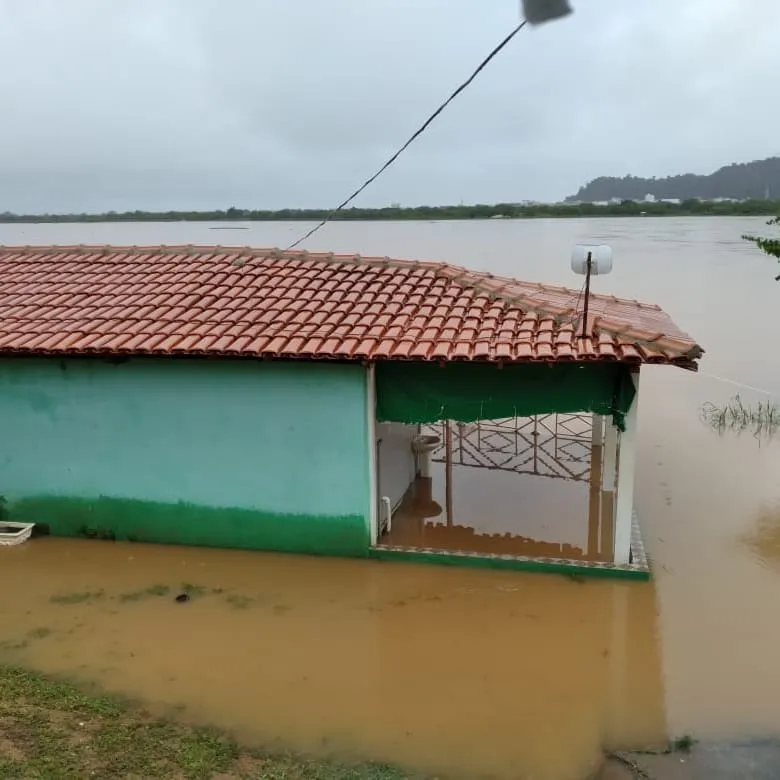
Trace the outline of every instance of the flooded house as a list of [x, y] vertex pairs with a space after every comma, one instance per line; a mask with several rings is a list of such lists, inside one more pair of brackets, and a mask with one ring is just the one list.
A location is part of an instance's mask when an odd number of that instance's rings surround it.
[[[9, 522], [39, 527], [53, 535], [345, 556], [430, 560], [493, 567], [580, 571], [646, 578], [648, 571], [634, 510], [633, 488], [640, 366], [655, 363], [694, 369], [703, 350], [655, 305], [592, 294], [585, 323], [579, 292], [501, 277], [440, 263], [252, 248], [176, 246], [0, 247], [0, 410], [5, 424], [0, 456], [0, 488]], [[497, 473], [524, 486], [510, 503], [509, 526], [499, 531], [480, 525], [479, 512], [453, 519], [453, 486], [466, 470], [478, 480]], [[530, 530], [540, 512], [530, 497], [542, 482], [551, 496], [576, 486], [577, 524], [586, 539], [578, 546], [542, 539]], [[572, 521], [564, 505], [545, 514], [546, 527]]]

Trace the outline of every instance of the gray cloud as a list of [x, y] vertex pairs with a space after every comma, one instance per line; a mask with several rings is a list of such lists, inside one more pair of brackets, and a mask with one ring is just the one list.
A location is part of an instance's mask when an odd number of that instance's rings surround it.
[[[0, 0], [0, 211], [64, 211], [147, 208], [331, 206], [375, 170], [518, 20], [516, 0], [328, 0]], [[780, 3], [772, 0], [586, 0], [572, 0], [576, 12], [565, 20], [523, 31], [413, 147], [358, 201], [362, 205], [437, 203], [561, 198], [597, 174], [663, 175], [691, 170], [705, 172], [726, 163], [776, 154], [780, 107], [774, 97], [780, 54], [774, 38], [780, 26]]]

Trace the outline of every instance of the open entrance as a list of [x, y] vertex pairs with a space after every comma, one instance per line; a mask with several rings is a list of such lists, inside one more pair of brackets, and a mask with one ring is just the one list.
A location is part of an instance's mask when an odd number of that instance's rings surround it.
[[[378, 520], [374, 551], [437, 556], [451, 563], [455, 558], [537, 564], [521, 568], [562, 568], [605, 569], [647, 574], [647, 567], [633, 514], [633, 436], [620, 434], [619, 426], [635, 428], [635, 395], [622, 385], [631, 375], [615, 364], [606, 364], [607, 371], [578, 373], [570, 363], [565, 375], [532, 364], [533, 372], [516, 372], [505, 387], [506, 375], [496, 369], [480, 372], [478, 384], [470, 389], [453, 371], [447, 388], [415, 388], [414, 384], [377, 382], [377, 415], [407, 418], [403, 421], [380, 420], [377, 425]], [[487, 416], [507, 409], [540, 413]], [[518, 395], [508, 406], [500, 396], [508, 391]], [[404, 378], [400, 372], [392, 372], [388, 379]], [[383, 388], [392, 400], [382, 399]]]
[[385, 523], [380, 543], [410, 547], [583, 560], [613, 561], [614, 511], [613, 495], [602, 490], [602, 447], [592, 445], [592, 415], [572, 414], [479, 421], [472, 423], [446, 421], [422, 426], [412, 443], [415, 476], [388, 527]]

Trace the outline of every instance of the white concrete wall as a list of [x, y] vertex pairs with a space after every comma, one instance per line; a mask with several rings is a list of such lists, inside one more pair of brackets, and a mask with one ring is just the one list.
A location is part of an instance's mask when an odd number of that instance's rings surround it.
[[417, 426], [398, 423], [376, 423], [378, 479], [378, 494], [380, 498], [387, 495], [394, 510], [399, 504], [415, 477], [415, 457], [410, 443], [417, 432]]

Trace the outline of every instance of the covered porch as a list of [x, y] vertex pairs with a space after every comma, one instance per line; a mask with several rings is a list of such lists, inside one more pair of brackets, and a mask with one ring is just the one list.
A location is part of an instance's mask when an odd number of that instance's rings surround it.
[[649, 570], [634, 509], [633, 491], [640, 367], [610, 363], [529, 364], [499, 367], [486, 365], [377, 366], [375, 378], [377, 497], [376, 524], [371, 553], [374, 557], [417, 559], [490, 567], [613, 575], [647, 579]]

